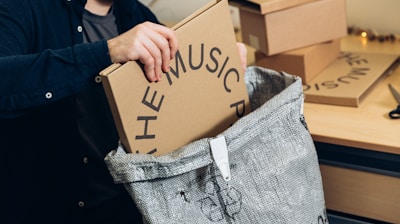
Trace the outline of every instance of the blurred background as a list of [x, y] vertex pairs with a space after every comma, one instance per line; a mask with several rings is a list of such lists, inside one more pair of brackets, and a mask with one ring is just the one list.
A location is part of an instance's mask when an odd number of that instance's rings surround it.
[[[389, 33], [400, 34], [400, 0], [347, 0], [347, 20], [349, 26], [356, 26], [365, 29], [370, 29], [380, 33]], [[182, 0], [138, 0], [151, 8], [161, 21], [171, 24], [178, 22], [211, 0], [196, 0], [192, 1]], [[232, 18], [235, 26], [239, 26], [240, 22], [238, 17], [237, 10], [233, 7], [231, 7]]]

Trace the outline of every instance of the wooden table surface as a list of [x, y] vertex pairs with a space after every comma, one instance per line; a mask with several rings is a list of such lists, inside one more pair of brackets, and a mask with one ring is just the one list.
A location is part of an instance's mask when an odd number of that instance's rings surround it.
[[[341, 145], [366, 149], [396, 154], [400, 154], [400, 119], [390, 119], [388, 115], [389, 111], [397, 107], [397, 102], [389, 90], [388, 85], [390, 83], [400, 91], [400, 66], [391, 73], [382, 78], [361, 103], [359, 107], [352, 107], [338, 106], [310, 103], [305, 103], [305, 117], [314, 140], [321, 142]], [[389, 42], [382, 43], [375, 41], [366, 41], [360, 37], [352, 36], [347, 36], [341, 40], [341, 51], [368, 52], [400, 55], [400, 42], [393, 43]]]

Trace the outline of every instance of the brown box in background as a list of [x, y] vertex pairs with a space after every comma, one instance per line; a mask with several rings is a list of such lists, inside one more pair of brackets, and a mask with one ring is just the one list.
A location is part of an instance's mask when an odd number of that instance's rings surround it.
[[305, 96], [305, 102], [336, 105], [358, 107], [363, 100], [378, 82], [383, 77], [391, 73], [398, 64], [399, 56], [395, 54], [386, 54], [359, 52], [341, 52], [340, 56], [309, 83], [303, 85], [303, 89]]
[[[307, 0], [297, 1], [298, 5], [289, 8], [286, 2], [292, 2], [294, 1], [277, 0], [250, 0], [248, 1], [239, 1], [239, 6], [242, 37], [243, 42], [267, 55], [272, 55], [319, 43], [337, 39], [347, 34], [346, 11], [346, 7], [345, 0], [327, 0], [311, 1]], [[277, 7], [273, 8], [276, 11], [265, 10], [263, 6], [272, 2], [281, 7], [280, 11]]]
[[272, 69], [278, 71], [283, 71], [290, 74], [300, 76], [302, 79], [303, 83], [307, 83], [315, 77], [324, 69], [328, 66], [335, 61], [340, 54], [340, 39], [335, 40], [313, 45], [306, 47], [294, 50], [271, 56], [267, 56], [260, 52], [255, 52], [255, 64], [259, 66]]
[[246, 88], [235, 36], [227, 0], [214, 0], [172, 28], [176, 31], [179, 43], [179, 50], [171, 64], [171, 71], [164, 74], [163, 79], [157, 83], [151, 83], [147, 81], [140, 66], [135, 62], [129, 62], [122, 65], [114, 64], [101, 72], [103, 83], [121, 141], [127, 152], [160, 155], [173, 151], [193, 141], [207, 137], [214, 137], [229, 127], [237, 120], [249, 112], [248, 94]]

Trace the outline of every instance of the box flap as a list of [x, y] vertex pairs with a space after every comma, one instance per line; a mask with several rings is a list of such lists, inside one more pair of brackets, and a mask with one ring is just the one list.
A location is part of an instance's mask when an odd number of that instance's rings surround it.
[[231, 0], [231, 1], [243, 6], [245, 6], [250, 9], [258, 10], [261, 14], [265, 14], [277, 11], [282, 10], [296, 6], [310, 2], [316, 1], [318, 0], [244, 0]]

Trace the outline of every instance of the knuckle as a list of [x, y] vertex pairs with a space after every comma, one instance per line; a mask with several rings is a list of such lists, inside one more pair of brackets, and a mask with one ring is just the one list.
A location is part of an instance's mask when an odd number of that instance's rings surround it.
[[143, 58], [143, 63], [148, 67], [153, 67], [155, 62], [154, 58], [150, 56], [147, 56]]

